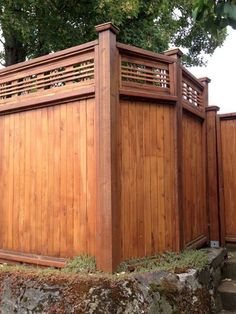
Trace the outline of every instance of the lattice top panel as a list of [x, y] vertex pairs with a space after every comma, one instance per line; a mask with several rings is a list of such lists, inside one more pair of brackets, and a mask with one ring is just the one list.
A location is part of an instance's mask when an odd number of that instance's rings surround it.
[[147, 61], [140, 59], [141, 60], [134, 59], [136, 58], [123, 57], [121, 63], [121, 83], [124, 85], [129, 85], [136, 86], [144, 88], [159, 89], [164, 91], [168, 91], [170, 86], [170, 82], [169, 71], [168, 65], [163, 63], [163, 64], [155, 62]]
[[94, 79], [94, 58], [90, 58], [87, 60], [83, 60], [79, 62], [72, 64], [66, 64], [61, 66], [55, 65], [55, 69], [49, 66], [47, 70], [42, 71], [42, 69], [39, 65], [38, 71], [34, 69], [33, 73], [31, 74], [24, 75], [24, 73], [17, 75], [17, 78], [13, 78], [10, 80], [2, 82], [0, 80], [0, 100], [10, 100], [15, 97], [23, 96], [38, 92], [44, 93], [48, 90], [53, 89], [58, 89], [64, 86], [73, 85], [75, 84], [80, 85], [91, 83]]
[[182, 96], [184, 101], [188, 102], [188, 103], [197, 107], [201, 107], [202, 105], [202, 91], [196, 86], [187, 80], [185, 79], [183, 79], [182, 86]]

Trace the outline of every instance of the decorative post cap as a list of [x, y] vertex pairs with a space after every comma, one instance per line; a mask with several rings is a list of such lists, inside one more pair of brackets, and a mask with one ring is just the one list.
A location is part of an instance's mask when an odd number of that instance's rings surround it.
[[100, 33], [101, 32], [108, 30], [109, 30], [115, 34], [115, 35], [119, 34], [120, 31], [119, 28], [114, 25], [110, 22], [105, 23], [101, 24], [100, 24], [96, 26], [95, 27], [96, 32]]
[[200, 78], [197, 80], [204, 84], [207, 84], [211, 82], [211, 79], [207, 77], [204, 77]]
[[167, 56], [174, 57], [179, 59], [183, 56], [183, 52], [178, 48], [174, 48], [164, 51], [164, 54]]
[[216, 112], [220, 110], [221, 109], [217, 106], [207, 106], [206, 109], [207, 112], [212, 111], [216, 111]]

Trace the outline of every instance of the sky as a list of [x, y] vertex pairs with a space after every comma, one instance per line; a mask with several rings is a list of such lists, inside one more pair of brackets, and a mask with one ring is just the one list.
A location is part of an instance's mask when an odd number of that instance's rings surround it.
[[211, 79], [211, 83], [209, 85], [209, 105], [215, 105], [220, 107], [220, 113], [236, 112], [236, 31], [229, 27], [228, 30], [228, 35], [222, 47], [217, 48], [212, 56], [207, 56], [208, 63], [206, 67], [195, 67], [189, 68], [190, 72], [198, 78], [203, 77], [208, 77]]

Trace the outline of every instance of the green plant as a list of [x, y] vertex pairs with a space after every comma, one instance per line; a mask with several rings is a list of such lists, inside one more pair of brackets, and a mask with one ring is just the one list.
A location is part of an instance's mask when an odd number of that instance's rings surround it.
[[95, 273], [96, 271], [96, 266], [95, 257], [94, 257], [87, 255], [83, 254], [85, 255], [80, 255], [75, 257], [67, 262], [66, 266], [62, 270], [63, 272], [70, 273]]
[[202, 250], [185, 250], [179, 253], [168, 252], [161, 254], [157, 254], [151, 257], [141, 258], [128, 260], [123, 262], [119, 265], [118, 272], [127, 272], [131, 270], [138, 272], [152, 271], [159, 270], [163, 270], [177, 272], [183, 272], [190, 268], [194, 268], [198, 270], [203, 269], [207, 265], [208, 261], [207, 253]]

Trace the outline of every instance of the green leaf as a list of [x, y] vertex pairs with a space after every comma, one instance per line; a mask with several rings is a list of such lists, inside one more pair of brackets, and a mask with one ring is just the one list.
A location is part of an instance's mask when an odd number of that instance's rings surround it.
[[236, 20], [236, 4], [234, 4], [226, 3], [224, 6], [224, 14], [230, 18], [232, 20]]
[[[5, 60], [9, 64], [35, 57], [83, 43], [95, 39], [97, 35], [94, 30], [95, 25], [109, 21], [113, 21], [120, 28], [119, 41], [154, 51], [160, 52], [168, 48], [170, 44], [187, 48], [188, 50], [187, 63], [202, 64], [202, 54], [212, 53], [217, 46], [221, 45], [225, 37], [225, 33], [221, 29], [225, 21], [221, 22], [221, 18], [216, 21], [216, 15], [214, 11], [214, 5], [215, 1], [211, 0], [135, 0], [95, 0], [91, 1], [83, 0], [72, 0], [68, 1], [60, 0], [0, 0], [0, 21], [3, 37], [6, 43], [6, 47], [10, 48], [3, 52]], [[232, 18], [228, 15], [227, 22], [232, 24]], [[10, 51], [17, 51], [16, 55], [11, 55]], [[218, 20], [220, 27], [219, 31], [217, 27]]]

